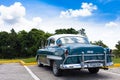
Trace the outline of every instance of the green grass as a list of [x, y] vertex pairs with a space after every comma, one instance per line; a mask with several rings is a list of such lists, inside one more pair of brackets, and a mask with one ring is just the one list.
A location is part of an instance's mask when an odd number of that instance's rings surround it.
[[116, 63], [120, 63], [120, 58], [113, 58], [113, 62]]
[[32, 58], [22, 58], [10, 59], [0, 59], [0, 61], [11, 60], [23, 60], [25, 63], [36, 62], [35, 57], [30, 57]]
[[23, 60], [25, 63], [36, 62], [35, 57], [30, 58], [20, 59]]

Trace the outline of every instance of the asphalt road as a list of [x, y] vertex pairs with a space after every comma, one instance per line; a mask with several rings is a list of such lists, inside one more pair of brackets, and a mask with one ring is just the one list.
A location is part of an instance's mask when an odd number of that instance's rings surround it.
[[33, 66], [29, 66], [29, 67], [34, 73], [35, 74], [42, 80], [120, 80], [120, 69], [116, 68], [118, 69], [112, 69], [108, 71], [100, 70], [101, 71], [97, 74], [90, 74], [87, 70], [75, 71], [64, 71], [63, 76], [57, 77], [54, 76], [51, 69], [48, 67], [41, 67]]
[[24, 67], [22, 66], [18, 63], [11, 63], [9, 64], [0, 64], [0, 80], [34, 80]]
[[43, 67], [31, 66], [26, 67], [24, 66], [19, 65], [21, 64], [16, 63], [13, 63], [9, 64], [0, 64], [0, 80], [119, 80], [120, 78], [120, 68], [111, 69], [107, 71], [101, 70], [100, 71], [98, 74], [90, 74], [87, 70], [77, 71], [64, 71], [63, 76], [57, 77], [54, 76], [52, 72], [51, 68], [47, 67]]

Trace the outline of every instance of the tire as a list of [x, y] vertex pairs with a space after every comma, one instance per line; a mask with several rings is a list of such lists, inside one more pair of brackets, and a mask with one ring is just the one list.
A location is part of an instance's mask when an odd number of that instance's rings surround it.
[[52, 71], [53, 69], [53, 74], [56, 76], [61, 76], [62, 74], [62, 70], [60, 69], [59, 68], [55, 61], [53, 63]]
[[38, 67], [43, 67], [43, 65], [40, 60], [40, 57], [38, 55], [37, 63]]
[[95, 74], [99, 72], [99, 68], [88, 68], [88, 71], [93, 74]]

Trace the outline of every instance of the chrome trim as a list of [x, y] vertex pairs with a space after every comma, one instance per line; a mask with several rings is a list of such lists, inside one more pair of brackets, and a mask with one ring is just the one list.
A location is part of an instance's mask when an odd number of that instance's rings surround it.
[[109, 62], [105, 65], [108, 66], [112, 66], [113, 64], [113, 62]]
[[82, 56], [82, 62], [84, 62], [84, 56], [103, 56], [105, 54], [86, 54], [82, 53], [82, 55], [70, 55], [66, 56], [66, 57], [63, 62], [63, 65], [67, 59], [67, 58], [72, 57], [79, 56], [77, 57]]
[[[70, 55], [66, 56], [66, 57], [61, 65], [60, 64], [61, 70], [63, 68], [67, 68], [68, 66], [68, 70], [70, 68], [74, 68], [75, 67], [76, 69], [76, 65], [77, 65], [77, 68], [87, 68], [87, 65], [85, 64], [95, 62], [104, 64], [101, 66], [97, 66], [100, 67], [110, 66], [114, 63], [111, 62], [107, 63], [107, 56], [112, 56], [110, 54], [106, 54], [106, 52], [103, 54], [86, 54], [82, 53], [81, 55]], [[70, 57], [74, 57], [76, 56], [80, 57], [78, 56], [82, 57], [82, 60], [80, 64], [70, 64], [65, 64], [65, 61]], [[85, 62], [84, 57], [87, 56], [104, 56], [104, 59], [102, 60], [86, 60]]]
[[[85, 63], [84, 65], [80, 64], [68, 64], [62, 65], [61, 63], [60, 68], [63, 69], [79, 69], [84, 67], [85, 68], [90, 68], [87, 66], [91, 63]], [[102, 63], [98, 63], [101, 65], [97, 66], [95, 67], [103, 67], [104, 64]]]
[[63, 69], [72, 69], [81, 68], [81, 65], [79, 64], [72, 64], [62, 65], [61, 63], [60, 68]]
[[104, 62], [104, 60], [88, 60], [83, 62], [86, 62], [84, 63], [91, 62]]
[[106, 51], [104, 53], [104, 66], [106, 66], [107, 62], [107, 58]]
[[49, 59], [58, 60], [62, 60], [62, 57], [59, 56], [47, 55], [48, 60]]
[[83, 52], [82, 54], [82, 58], [81, 67], [84, 68], [84, 56], [85, 56]]
[[[105, 54], [84, 54], [84, 56], [103, 56]], [[67, 57], [66, 55], [66, 59], [68, 57], [80, 56], [83, 56], [81, 55], [69, 55]]]
[[[90, 63], [86, 63], [82, 66], [82, 64], [63, 64], [65, 65], [61, 64], [60, 66], [60, 69], [81, 69], [82, 67], [87, 68], [89, 68], [88, 65]], [[104, 63], [99, 63], [102, 65], [96, 66], [101, 68], [104, 67]], [[110, 62], [105, 65], [109, 66], [113, 65], [113, 62]]]

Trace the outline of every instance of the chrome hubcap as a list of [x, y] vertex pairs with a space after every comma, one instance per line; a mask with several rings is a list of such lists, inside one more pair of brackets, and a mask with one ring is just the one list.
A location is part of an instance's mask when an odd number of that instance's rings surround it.
[[56, 74], [58, 71], [57, 65], [55, 63], [53, 66], [53, 72]]
[[38, 66], [40, 64], [40, 60], [38, 58], [37, 64], [38, 62]]

